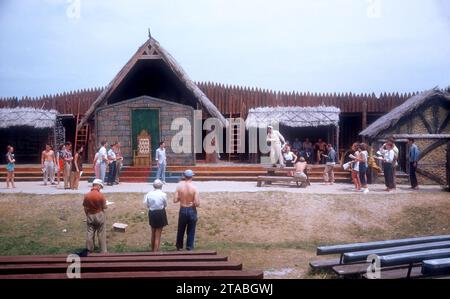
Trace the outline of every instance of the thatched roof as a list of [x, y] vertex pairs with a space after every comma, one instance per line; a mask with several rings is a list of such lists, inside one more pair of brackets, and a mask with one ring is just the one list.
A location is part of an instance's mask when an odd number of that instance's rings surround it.
[[339, 126], [339, 121], [340, 109], [336, 107], [317, 106], [319, 107], [262, 107], [250, 109], [246, 121], [246, 127], [248, 128], [252, 127], [263, 128], [277, 123], [291, 127], [308, 127], [331, 126]]
[[55, 125], [58, 112], [55, 110], [46, 110], [31, 108], [6, 108], [0, 109], [0, 128], [3, 129], [11, 127], [24, 126], [29, 126], [35, 128], [53, 128]]
[[176, 76], [193, 95], [200, 105], [205, 108], [211, 116], [217, 118], [225, 125], [227, 125], [227, 121], [218, 109], [211, 101], [198, 87], [190, 78], [174, 58], [151, 36], [137, 51], [97, 98], [93, 103], [86, 113], [78, 127], [79, 129], [90, 119], [97, 108], [102, 105], [124, 79], [128, 73], [132, 70], [136, 63], [141, 59], [162, 59]]
[[427, 101], [435, 97], [441, 97], [446, 99], [450, 102], [450, 95], [436, 88], [420, 93], [412, 97], [399, 106], [398, 106], [377, 120], [360, 133], [361, 136], [371, 138], [375, 138], [381, 135], [383, 132], [399, 123], [402, 118], [409, 115], [414, 112], [421, 108]]

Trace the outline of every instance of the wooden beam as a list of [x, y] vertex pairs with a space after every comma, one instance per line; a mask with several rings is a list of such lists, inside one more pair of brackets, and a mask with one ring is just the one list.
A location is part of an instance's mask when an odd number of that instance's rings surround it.
[[439, 140], [429, 146], [422, 151], [421, 150], [420, 157], [421, 160], [426, 156], [432, 151], [441, 146], [449, 142], [445, 139], [439, 139]]
[[162, 59], [162, 56], [160, 55], [143, 55], [139, 57], [139, 60], [158, 60]]
[[448, 191], [450, 191], [450, 140], [447, 144], [447, 164], [446, 168], [447, 176], [447, 183]]
[[444, 120], [441, 124], [438, 131], [439, 134], [442, 133], [445, 128], [446, 128], [450, 121], [450, 112], [449, 112]]
[[392, 136], [396, 139], [406, 139], [410, 138], [419, 139], [450, 139], [450, 134], [395, 134]]
[[[220, 270], [242, 270], [242, 264], [237, 262], [214, 261], [210, 262], [116, 262], [112, 263], [108, 262], [90, 263], [84, 263], [82, 268], [84, 273], [93, 272], [117, 272], [140, 271], [167, 271]], [[0, 276], [6, 274], [26, 274], [61, 273], [65, 273], [67, 269], [67, 263], [53, 263], [49, 264], [10, 264], [0, 265]]]
[[428, 122], [425, 117], [422, 113], [418, 113], [418, 115], [422, 121], [426, 128], [429, 133], [432, 134], [435, 132], [433, 131], [431, 126]]
[[438, 134], [439, 132], [439, 107], [438, 105], [434, 105], [432, 106], [433, 122], [434, 134]]
[[418, 173], [441, 185], [445, 185], [446, 183], [443, 179], [425, 170], [418, 168], [416, 169], [417, 173]]
[[[140, 272], [136, 271], [128, 272], [105, 272], [81, 273], [81, 279], [159, 279], [179, 279], [183, 280], [190, 279], [221, 279], [225, 280], [234, 279], [263, 279], [265, 274], [261, 271], [249, 270], [200, 270], [196, 271], [146, 271]], [[68, 279], [67, 273], [47, 273], [45, 274], [9, 274], [0, 276], [1, 279], [59, 279], [57, 280]]]
[[[229, 259], [225, 256], [213, 255], [143, 255], [141, 256], [94, 256], [82, 257], [80, 258], [82, 263], [100, 263], [107, 262], [111, 263], [116, 262], [189, 262], [212, 261], [226, 261]], [[29, 256], [14, 257], [2, 256], [0, 259], [0, 265], [7, 264], [41, 264], [62, 263], [66, 263], [66, 257], [57, 256], [51, 257]]]
[[[362, 110], [361, 121], [362, 130], [365, 130], [367, 127], [367, 108], [368, 106], [366, 98], [363, 102], [362, 106]], [[367, 138], [363, 137], [363, 139], [364, 143], [366, 141], [365, 139]]]

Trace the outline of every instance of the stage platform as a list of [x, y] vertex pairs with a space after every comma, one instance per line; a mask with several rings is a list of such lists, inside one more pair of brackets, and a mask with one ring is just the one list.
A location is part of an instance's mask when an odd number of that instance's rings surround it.
[[[198, 163], [194, 166], [184, 166], [170, 165], [167, 167], [166, 180], [171, 183], [178, 182], [184, 170], [191, 169], [196, 173], [195, 181], [226, 181], [257, 182], [257, 176], [266, 175], [268, 166], [259, 164], [245, 164], [229, 163], [228, 162], [215, 164]], [[144, 167], [124, 166], [121, 173], [120, 178], [121, 182], [138, 183], [150, 182], [155, 179], [156, 171], [156, 167]], [[16, 165], [15, 172], [15, 181], [37, 181], [42, 180], [42, 171], [39, 164], [30, 164], [26, 165]], [[311, 169], [309, 172], [311, 182], [319, 182], [323, 181], [323, 177], [324, 165], [311, 165]], [[345, 171], [339, 166], [335, 166], [335, 176], [336, 182], [345, 183], [351, 183], [351, 177], [350, 172]], [[91, 165], [84, 165], [83, 170], [82, 180], [92, 180], [94, 176], [94, 171]], [[0, 182], [5, 182], [6, 174], [6, 165], [0, 165]]]

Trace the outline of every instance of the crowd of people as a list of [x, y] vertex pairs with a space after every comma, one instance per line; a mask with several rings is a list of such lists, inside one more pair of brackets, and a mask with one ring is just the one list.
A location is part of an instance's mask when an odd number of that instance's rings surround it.
[[[105, 196], [101, 191], [106, 184], [112, 186], [119, 183], [120, 168], [124, 164], [119, 142], [115, 142], [108, 149], [108, 141], [102, 141], [93, 161], [95, 176], [91, 190], [84, 196], [83, 205], [87, 219], [86, 248], [87, 252], [94, 252], [94, 239], [97, 234], [101, 252], [107, 252], [105, 223], [107, 206]], [[348, 156], [349, 161], [341, 167], [351, 171], [354, 185], [354, 191], [368, 193], [367, 173], [371, 160], [377, 159], [382, 162], [385, 181], [386, 191], [390, 192], [396, 189], [395, 173], [400, 153], [394, 138], [389, 138], [377, 152], [375, 156], [371, 156], [369, 146], [364, 143], [354, 143]], [[62, 176], [65, 189], [77, 189], [83, 169], [83, 157], [84, 147], [79, 147], [73, 155], [71, 142], [65, 142], [55, 153], [51, 145], [47, 144], [41, 154], [41, 165], [43, 173], [44, 185], [50, 184], [55, 185], [59, 184]], [[183, 174], [183, 179], [177, 186], [173, 201], [180, 204], [176, 242], [176, 250], [193, 250], [197, 218], [197, 209], [200, 205], [199, 191], [193, 184], [194, 171], [186, 170]], [[159, 251], [162, 231], [168, 224], [166, 209], [167, 205], [167, 194], [161, 190], [165, 182], [165, 172], [167, 160], [164, 142], [160, 142], [160, 146], [156, 151], [155, 159], [158, 167], [157, 177], [153, 184], [154, 189], [146, 194], [143, 202], [148, 211], [149, 224], [151, 228], [151, 249], [155, 252]], [[270, 144], [272, 163], [292, 168], [288, 173], [303, 182], [308, 181], [308, 158], [306, 153], [311, 149], [312, 154], [314, 149], [306, 138], [301, 146], [297, 138], [291, 146], [279, 132], [269, 126], [267, 140]], [[325, 185], [335, 183], [334, 174], [334, 168], [338, 164], [336, 151], [331, 144], [327, 144], [319, 139], [317, 145], [318, 155], [315, 161], [322, 160], [325, 165], [323, 176]], [[411, 188], [418, 190], [416, 171], [420, 157], [420, 150], [411, 137], [408, 141], [409, 147], [409, 168]], [[15, 188], [14, 179], [14, 170], [16, 161], [13, 146], [8, 146], [6, 156], [7, 188]], [[186, 235], [186, 246], [184, 246], [184, 239]]]
[[[270, 158], [273, 165], [279, 164], [283, 167], [294, 168], [288, 171], [289, 176], [296, 177], [303, 181], [308, 179], [307, 173], [308, 165], [320, 163], [325, 165], [323, 176], [324, 183], [331, 185], [335, 183], [334, 168], [338, 164], [336, 151], [332, 144], [328, 144], [319, 138], [314, 147], [307, 137], [303, 143], [297, 137], [291, 145], [279, 132], [269, 125], [268, 130], [267, 141], [270, 145]], [[395, 143], [395, 139], [391, 136], [373, 156], [369, 155], [369, 146], [364, 143], [354, 143], [348, 156], [350, 160], [341, 166], [346, 170], [351, 171], [352, 182], [354, 183], [354, 191], [369, 193], [367, 174], [370, 167], [376, 167], [375, 159], [381, 160], [385, 181], [386, 191], [390, 192], [396, 189], [395, 171], [398, 166], [399, 150]], [[56, 153], [51, 145], [47, 144], [41, 154], [41, 166], [44, 184], [59, 185], [62, 179], [64, 183], [64, 189], [78, 190], [79, 182], [83, 172], [84, 152], [84, 147], [80, 146], [73, 154], [71, 141], [58, 146]], [[92, 161], [95, 174], [95, 178], [110, 186], [120, 184], [120, 174], [123, 164], [123, 157], [121, 151], [121, 143], [115, 142], [109, 147], [107, 141], [102, 141]], [[409, 146], [409, 172], [411, 188], [417, 190], [418, 186], [416, 171], [421, 152], [411, 137], [408, 142]], [[165, 142], [160, 142], [159, 146], [155, 153], [155, 160], [157, 164], [156, 178], [165, 184], [165, 176], [167, 161]], [[9, 145], [6, 154], [6, 188], [15, 188], [14, 173], [16, 160], [14, 152], [14, 147]]]
[[307, 162], [311, 164], [327, 164], [326, 159], [324, 155], [328, 152], [327, 151], [328, 143], [319, 137], [313, 145], [309, 138], [305, 138], [302, 142], [299, 138], [295, 138], [291, 145], [290, 145], [292, 152], [298, 156], [304, 157]]
[[[301, 182], [308, 180], [307, 170], [309, 164], [325, 164], [323, 176], [324, 184], [331, 185], [335, 183], [334, 169], [337, 164], [337, 154], [332, 144], [328, 144], [320, 138], [317, 141], [313, 146], [307, 137], [303, 143], [297, 137], [292, 144], [285, 140], [282, 134], [271, 126], [268, 126], [266, 140], [270, 146], [270, 155], [271, 163], [275, 168], [278, 164], [282, 167], [295, 168], [287, 171], [288, 176], [299, 178]], [[369, 192], [368, 181], [368, 172], [370, 167], [377, 167], [377, 164], [371, 160], [378, 159], [382, 164], [386, 187], [385, 191], [390, 192], [396, 190], [396, 170], [398, 166], [399, 154], [399, 149], [395, 144], [395, 138], [391, 137], [381, 147], [374, 156], [369, 155], [370, 147], [365, 143], [354, 143], [348, 156], [349, 160], [341, 166], [346, 170], [351, 171], [351, 177], [354, 184], [353, 191], [367, 193]], [[420, 151], [413, 138], [408, 138], [409, 152], [409, 174], [412, 189], [418, 190], [418, 184], [416, 174], [417, 165], [420, 157]]]
[[[62, 180], [64, 189], [78, 190], [80, 180], [83, 173], [83, 164], [85, 163], [84, 152], [84, 147], [80, 146], [74, 153], [72, 150], [72, 142], [67, 142], [58, 146], [58, 150], [55, 152], [52, 145], [46, 144], [44, 149], [41, 153], [40, 158], [40, 162], [43, 178], [43, 183], [45, 186], [49, 185], [59, 185]], [[115, 184], [119, 184], [119, 178], [122, 165], [123, 157], [120, 150], [120, 143], [116, 142], [106, 151], [108, 145], [105, 140], [95, 155], [93, 163], [93, 167], [95, 172], [95, 179], [99, 179], [111, 186]], [[8, 146], [6, 156], [6, 169], [7, 173], [6, 182], [7, 188], [15, 188], [15, 165], [16, 161], [13, 146]], [[105, 174], [108, 169], [108, 175]]]
[[[198, 220], [197, 209], [200, 205], [200, 198], [199, 191], [193, 183], [194, 172], [191, 170], [186, 170], [183, 174], [183, 179], [177, 187], [172, 203], [179, 204], [178, 223], [176, 241], [176, 249], [180, 251], [184, 249], [190, 251], [194, 249], [195, 236], [197, 219]], [[102, 253], [107, 253], [106, 232], [105, 228], [107, 203], [105, 196], [101, 191], [104, 187], [103, 181], [99, 179], [94, 179], [91, 191], [84, 196], [83, 205], [86, 216], [87, 229], [86, 238], [86, 251], [93, 252], [95, 248], [95, 236], [98, 235], [98, 243]], [[162, 190], [163, 184], [162, 180], [156, 179], [153, 183], [154, 190], [147, 193], [144, 197], [143, 203], [148, 212], [149, 225], [151, 229], [151, 251], [156, 252], [160, 251], [161, 237], [163, 228], [169, 225], [166, 212], [167, 204], [167, 194]], [[184, 246], [184, 241], [186, 235], [186, 246]]]
[[95, 178], [100, 180], [105, 183], [109, 186], [118, 185], [120, 182], [120, 174], [123, 164], [123, 156], [121, 152], [121, 146], [120, 142], [116, 142], [112, 143], [108, 150], [108, 142], [105, 140], [101, 142], [101, 145], [95, 155], [93, 161], [93, 166], [95, 174]]
[[[69, 141], [64, 144], [60, 145], [57, 152], [55, 152], [51, 144], [46, 144], [44, 149], [41, 153], [40, 163], [43, 176], [43, 181], [44, 185], [59, 185], [62, 179], [64, 183], [64, 189], [70, 189], [77, 190], [79, 185], [80, 178], [82, 173], [83, 155], [84, 148], [82, 147], [77, 149], [74, 155], [72, 153], [72, 145]], [[14, 180], [15, 176], [15, 165], [16, 161], [13, 146], [8, 146], [7, 149], [6, 159], [7, 167], [6, 166], [7, 174], [6, 183], [8, 188], [15, 188], [15, 184]]]

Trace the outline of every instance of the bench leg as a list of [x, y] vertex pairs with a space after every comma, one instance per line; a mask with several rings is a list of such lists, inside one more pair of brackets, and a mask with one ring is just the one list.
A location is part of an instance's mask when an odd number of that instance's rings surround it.
[[257, 187], [262, 187], [262, 181], [257, 181]]
[[407, 277], [409, 279], [411, 275], [413, 264], [411, 263], [408, 268]]

